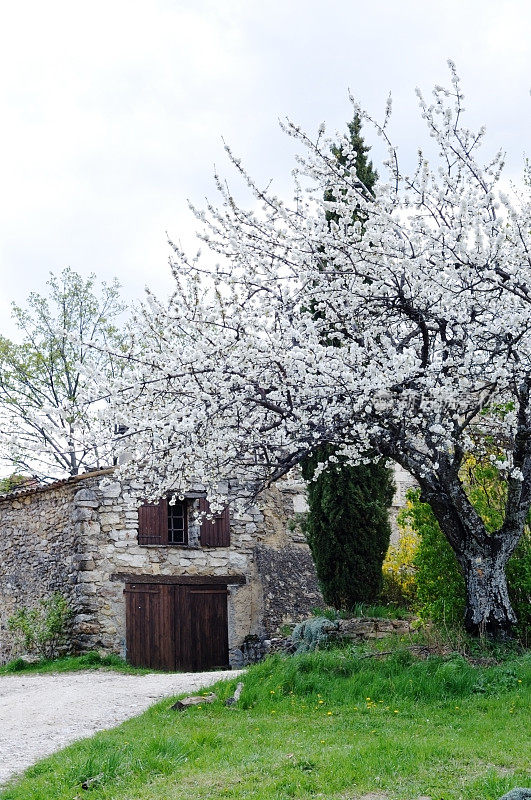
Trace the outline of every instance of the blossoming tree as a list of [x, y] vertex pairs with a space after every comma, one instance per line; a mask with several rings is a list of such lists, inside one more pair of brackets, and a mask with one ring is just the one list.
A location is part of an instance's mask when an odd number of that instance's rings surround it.
[[[354, 104], [354, 112], [373, 125], [388, 146], [387, 179], [377, 185], [371, 198], [354, 172], [355, 155], [346, 136], [341, 144], [347, 166], [340, 165], [322, 126], [314, 141], [291, 122], [284, 129], [306, 148], [294, 172], [294, 200], [288, 204], [258, 186], [228, 149], [229, 157], [255, 197], [254, 210], [239, 207], [226, 184], [217, 179], [221, 202], [195, 213], [203, 228], [200, 237], [220, 263], [207, 268], [200, 253], [193, 260], [174, 246], [175, 293], [166, 304], [149, 297], [140, 331], [142, 347], [131, 374], [113, 389], [119, 424], [127, 425], [131, 462], [123, 467], [152, 486], [152, 494], [184, 490], [192, 479], [201, 479], [215, 503], [224, 501], [223, 478], [236, 478], [256, 490], [283, 475], [320, 445], [330, 444], [356, 464], [381, 455], [397, 461], [417, 479], [457, 557], [467, 583], [466, 627], [472, 632], [507, 632], [515, 620], [507, 593], [504, 565], [518, 543], [531, 501], [531, 207], [529, 196], [512, 201], [499, 190], [502, 153], [482, 165], [478, 155], [484, 133], [464, 128], [461, 86], [451, 64], [451, 88], [436, 87], [431, 105], [419, 95], [420, 108], [437, 151], [430, 163], [420, 151], [414, 175], [404, 175], [388, 133], [389, 104], [384, 122], [379, 125]], [[468, 499], [459, 475], [464, 455], [493, 424], [501, 446], [496, 461], [507, 479], [507, 499], [503, 525], [490, 534]], [[325, 212], [333, 212], [334, 222], [328, 225]]]
[[86, 407], [81, 398], [92, 388], [91, 373], [96, 374], [100, 380], [110, 380], [122, 366], [122, 360], [109, 357], [109, 348], [119, 350], [127, 339], [117, 325], [125, 309], [119, 298], [120, 287], [117, 281], [97, 287], [95, 274], [84, 278], [67, 266], [59, 275], [50, 274], [45, 295], [31, 292], [24, 307], [13, 305], [13, 317], [19, 330], [18, 342], [10, 340], [0, 334], [0, 465], [27, 472], [45, 481], [75, 475], [82, 470], [112, 464], [112, 442], [101, 442], [101, 428], [93, 419], [91, 403]]

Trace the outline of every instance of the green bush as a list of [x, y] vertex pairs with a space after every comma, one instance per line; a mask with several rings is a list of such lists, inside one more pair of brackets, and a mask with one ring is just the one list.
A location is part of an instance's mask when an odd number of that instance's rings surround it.
[[327, 644], [330, 632], [338, 629], [338, 622], [330, 619], [330, 617], [314, 617], [296, 624], [292, 633], [292, 638], [293, 642], [296, 646], [296, 654], [314, 651]]
[[390, 545], [382, 565], [383, 585], [380, 600], [388, 605], [411, 610], [415, 609], [417, 605], [416, 567], [414, 561], [420, 540], [418, 534], [412, 528], [408, 521], [408, 506], [399, 513], [398, 522], [401, 532], [398, 542]]
[[60, 592], [54, 592], [48, 597], [40, 600], [34, 608], [23, 607], [17, 610], [8, 620], [9, 629], [16, 635], [18, 642], [27, 654], [36, 654], [43, 659], [51, 659], [57, 656], [59, 648], [66, 642], [67, 628], [68, 622], [72, 614], [66, 599]]
[[420, 490], [414, 489], [407, 492], [408, 505], [400, 516], [400, 525], [407, 524], [418, 536], [418, 544], [412, 559], [414, 570], [416, 589], [416, 605], [421, 618], [428, 619], [454, 627], [461, 624], [464, 616], [465, 604], [465, 583], [454, 553], [439, 526], [429, 505], [420, 501]]
[[506, 571], [510, 600], [518, 619], [517, 632], [524, 642], [528, 645], [531, 634], [531, 531], [527, 528], [507, 566]]

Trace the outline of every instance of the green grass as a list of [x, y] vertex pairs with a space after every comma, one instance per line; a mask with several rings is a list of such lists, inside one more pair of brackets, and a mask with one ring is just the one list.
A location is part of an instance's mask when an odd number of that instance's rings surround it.
[[274, 657], [248, 670], [244, 691], [237, 706], [226, 707], [222, 701], [232, 693], [236, 680], [216, 686], [220, 701], [179, 712], [171, 711], [172, 700], [164, 700], [139, 717], [74, 745], [30, 768], [23, 777], [0, 792], [0, 800], [132, 800], [297, 799], [351, 800], [369, 793], [383, 794], [391, 800], [411, 800], [425, 794], [436, 800], [494, 800], [514, 786], [530, 785], [529, 701], [531, 693], [531, 657], [520, 655], [494, 667], [474, 667], [459, 656], [416, 661], [407, 650], [398, 650], [387, 658], [368, 658], [348, 650], [332, 650], [288, 658]]
[[91, 669], [105, 668], [130, 674], [145, 674], [154, 670], [132, 667], [120, 657], [114, 654], [101, 656], [96, 652], [90, 652], [80, 656], [72, 656], [51, 660], [45, 659], [29, 662], [22, 658], [18, 658], [0, 666], [0, 675], [5, 675], [17, 673], [60, 673]]

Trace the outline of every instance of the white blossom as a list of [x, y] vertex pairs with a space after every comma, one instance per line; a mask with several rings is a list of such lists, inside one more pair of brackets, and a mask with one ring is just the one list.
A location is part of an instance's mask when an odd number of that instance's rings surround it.
[[[330, 444], [353, 464], [380, 455], [397, 460], [430, 490], [458, 492], [454, 485], [461, 460], [488, 417], [502, 449], [499, 460], [510, 473], [509, 501], [521, 514], [531, 492], [531, 415], [529, 404], [531, 373], [531, 204], [528, 192], [510, 202], [498, 189], [504, 154], [479, 161], [484, 132], [464, 128], [461, 88], [452, 64], [450, 89], [436, 87], [431, 105], [419, 94], [420, 109], [438, 154], [431, 162], [420, 152], [415, 174], [404, 175], [388, 132], [389, 103], [384, 124], [377, 124], [354, 103], [354, 109], [382, 136], [388, 148], [387, 169], [370, 197], [354, 173], [339, 167], [323, 125], [315, 142], [294, 123], [283, 123], [284, 130], [304, 148], [294, 171], [294, 202], [289, 204], [257, 185], [227, 147], [232, 164], [254, 197], [249, 208], [238, 206], [227, 183], [216, 177], [221, 202], [196, 211], [203, 251], [214, 253], [215, 266], [174, 246], [174, 294], [164, 303], [150, 294], [137, 318], [136, 353], [109, 393], [118, 420], [128, 428], [123, 444], [130, 456], [121, 469], [147, 485], [154, 497], [166, 491], [185, 491], [198, 475], [215, 501], [223, 500], [220, 481], [229, 478], [245, 495], [278, 478], [319, 445]], [[325, 209], [335, 212], [335, 224], [326, 224]]]

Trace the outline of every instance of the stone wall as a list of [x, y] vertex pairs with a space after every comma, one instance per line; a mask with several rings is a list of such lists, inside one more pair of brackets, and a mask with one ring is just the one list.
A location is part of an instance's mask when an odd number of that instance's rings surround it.
[[262, 501], [264, 538], [262, 542], [257, 544], [254, 550], [256, 569], [262, 588], [263, 616], [264, 624], [260, 634], [273, 637], [284, 625], [303, 619], [311, 614], [312, 609], [324, 605], [310, 551], [300, 525], [300, 514], [307, 511], [305, 488], [304, 483], [295, 477], [285, 480], [270, 488], [264, 496]]
[[416, 487], [418, 485], [413, 477], [404, 469], [399, 465], [394, 462], [393, 469], [393, 478], [395, 485], [395, 491], [390, 511], [391, 533], [391, 543], [396, 545], [400, 536], [400, 531], [398, 527], [397, 518], [400, 510], [404, 508], [406, 501], [406, 494], [408, 489]]
[[54, 590], [63, 591], [74, 609], [72, 640], [75, 651], [101, 649], [125, 655], [125, 626], [124, 575], [166, 575], [235, 576], [234, 584], [229, 581], [229, 648], [238, 661], [238, 651], [245, 637], [274, 633], [278, 625], [300, 619], [321, 602], [308, 547], [297, 524], [295, 510], [304, 507], [303, 487], [295, 482], [285, 481], [262, 496], [258, 504], [242, 514], [231, 513], [231, 547], [205, 548], [198, 545], [198, 523], [190, 519], [189, 546], [139, 546], [138, 541], [138, 517], [136, 496], [142, 486], [123, 485], [108, 471], [65, 481], [46, 488], [22, 491], [0, 499], [0, 659], [5, 661], [12, 655], [10, 634], [7, 630], [7, 620], [17, 604], [31, 605]]
[[77, 487], [77, 483], [62, 483], [47, 491], [20, 492], [0, 501], [0, 661], [7, 661], [13, 654], [13, 638], [8, 629], [8, 620], [15, 610], [25, 605], [32, 606], [55, 591], [63, 592], [74, 609], [78, 607], [77, 583], [79, 567], [84, 563], [80, 556], [81, 544], [79, 539], [80, 529], [73, 504], [73, 497]]

